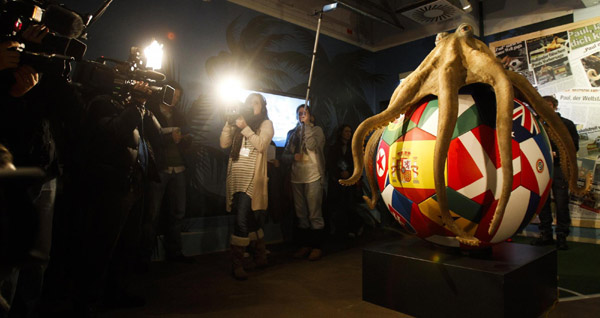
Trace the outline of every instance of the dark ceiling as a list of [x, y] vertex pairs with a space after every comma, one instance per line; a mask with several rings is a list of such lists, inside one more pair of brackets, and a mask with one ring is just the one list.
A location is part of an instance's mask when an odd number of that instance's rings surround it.
[[[582, 8], [597, 4], [592, 0], [420, 0], [256, 0], [229, 0], [229, 1], [307, 28], [315, 30], [317, 26], [318, 14], [326, 4], [337, 3], [337, 9], [323, 13], [321, 32], [330, 36], [373, 51], [377, 51], [455, 28], [462, 23], [468, 23], [474, 26], [476, 33], [480, 32], [480, 15], [487, 24], [488, 17], [493, 21], [495, 17], [503, 20], [493, 25], [495, 29], [502, 28], [502, 21], [510, 25], [512, 16], [521, 16], [524, 23], [533, 20], [526, 15], [534, 15], [534, 19], [565, 14], [570, 10]], [[472, 5], [471, 10], [463, 10], [464, 1]]]

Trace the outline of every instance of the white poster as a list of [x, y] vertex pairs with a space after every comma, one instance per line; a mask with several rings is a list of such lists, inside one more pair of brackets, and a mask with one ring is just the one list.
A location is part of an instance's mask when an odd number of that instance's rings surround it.
[[569, 119], [574, 122], [578, 130], [594, 127], [600, 125], [600, 88], [574, 88], [565, 91], [557, 92], [555, 96], [559, 102], [558, 106], [558, 110], [562, 116]]
[[569, 58], [576, 81], [576, 87], [600, 87], [600, 23], [595, 24], [567, 31], [572, 42], [572, 50]]

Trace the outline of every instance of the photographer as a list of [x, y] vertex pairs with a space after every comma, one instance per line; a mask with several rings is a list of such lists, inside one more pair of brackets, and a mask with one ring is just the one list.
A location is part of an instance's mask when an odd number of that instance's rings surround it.
[[97, 96], [90, 101], [84, 124], [87, 129], [83, 144], [84, 164], [80, 182], [83, 198], [82, 246], [86, 248], [81, 253], [76, 280], [78, 291], [76, 306], [77, 315], [85, 316], [96, 310], [103, 299], [105, 307], [124, 307], [141, 306], [146, 303], [142, 298], [131, 295], [127, 290], [128, 277], [132, 274], [129, 270], [137, 259], [140, 242], [140, 231], [142, 215], [143, 192], [146, 182], [159, 180], [156, 169], [152, 150], [148, 141], [158, 137], [160, 128], [155, 118], [145, 107], [146, 101], [151, 92], [147, 83], [138, 81], [129, 94], [119, 99], [106, 95]]
[[261, 94], [254, 93], [249, 95], [236, 116], [230, 116], [224, 126], [220, 138], [220, 147], [225, 148], [231, 147], [227, 171], [226, 188], [226, 210], [235, 213], [234, 232], [231, 237], [232, 267], [232, 275], [239, 280], [247, 279], [247, 274], [243, 266], [243, 258], [246, 247], [254, 240], [255, 250], [255, 261], [257, 266], [267, 266], [266, 247], [263, 239], [264, 234], [256, 217], [256, 211], [267, 210], [268, 201], [267, 151], [274, 133], [273, 124], [268, 118], [265, 98]]

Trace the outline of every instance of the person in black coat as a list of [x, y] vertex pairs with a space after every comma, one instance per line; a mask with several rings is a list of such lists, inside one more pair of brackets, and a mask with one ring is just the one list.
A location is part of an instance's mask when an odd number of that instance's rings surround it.
[[335, 142], [330, 148], [327, 159], [328, 185], [328, 209], [330, 216], [330, 232], [335, 235], [340, 237], [355, 236], [360, 234], [363, 224], [362, 220], [356, 211], [356, 207], [361, 197], [360, 183], [350, 186], [343, 186], [337, 181], [343, 179], [347, 179], [352, 173], [354, 167], [353, 163], [352, 154], [351, 143], [353, 132], [352, 128], [348, 124], [343, 124], [338, 129], [337, 137]]
[[132, 275], [131, 269], [139, 259], [138, 254], [140, 246], [144, 188], [148, 182], [159, 180], [150, 141], [159, 137], [160, 126], [150, 111], [145, 108], [146, 99], [143, 94], [150, 94], [147, 84], [138, 81], [133, 90], [133, 98], [119, 100], [107, 95], [95, 97], [90, 101], [84, 125], [87, 129], [82, 146], [84, 157], [79, 183], [83, 189], [82, 194], [82, 248], [76, 281], [78, 292], [75, 306], [77, 314], [85, 316], [97, 309], [103, 299], [104, 305], [122, 307], [142, 305], [146, 302], [142, 298], [130, 295], [127, 289], [128, 278]]
[[[556, 244], [557, 248], [561, 250], [567, 250], [568, 246], [566, 240], [570, 232], [569, 230], [571, 222], [569, 207], [569, 195], [568, 182], [565, 178], [560, 167], [560, 160], [556, 145], [551, 142], [554, 166], [554, 176], [552, 182], [552, 193], [556, 206], [556, 227], [554, 231], [556, 235], [556, 242], [553, 238], [552, 225], [551, 198], [548, 198], [543, 208], [539, 213], [540, 225], [539, 223], [540, 236], [531, 242], [534, 245], [551, 245]], [[563, 117], [557, 112], [558, 115], [569, 132], [577, 152], [579, 149], [579, 137], [574, 123], [570, 120]], [[558, 102], [553, 96], [543, 96], [550, 107], [556, 111], [558, 107]]]
[[[149, 103], [149, 108], [156, 117], [162, 127], [160, 137], [152, 145], [161, 182], [150, 182], [148, 199], [143, 224], [143, 252], [144, 261], [150, 261], [156, 242], [156, 237], [159, 220], [164, 220], [164, 244], [167, 260], [190, 263], [194, 260], [183, 255], [181, 238], [182, 222], [186, 212], [186, 164], [184, 154], [189, 150], [192, 140], [191, 135], [185, 134], [187, 130], [187, 125], [183, 114], [178, 106], [182, 91], [182, 87], [176, 82], [172, 81], [167, 84], [175, 89], [172, 101], [157, 100]], [[169, 202], [164, 212], [164, 218], [161, 217], [161, 208], [165, 199]]]

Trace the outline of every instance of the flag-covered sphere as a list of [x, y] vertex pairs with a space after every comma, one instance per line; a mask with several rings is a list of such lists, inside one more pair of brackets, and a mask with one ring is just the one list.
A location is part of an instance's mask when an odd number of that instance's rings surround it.
[[[513, 181], [511, 196], [503, 219], [497, 231], [489, 235], [488, 230], [499, 198], [502, 180], [500, 159], [495, 130], [496, 106], [489, 102], [475, 101], [472, 95], [459, 95], [459, 113], [449, 149], [445, 172], [450, 213], [458, 226], [481, 241], [481, 248], [504, 241], [526, 226], [541, 209], [549, 194], [553, 166], [549, 140], [541, 124], [527, 105], [515, 99], [513, 114], [512, 147]], [[388, 125], [381, 138], [376, 155], [376, 174], [384, 202], [396, 220], [404, 226], [406, 230], [428, 241], [445, 246], [460, 246], [454, 235], [442, 222], [434, 186], [433, 162], [438, 122], [438, 99], [431, 98], [426, 100], [412, 112]]]

